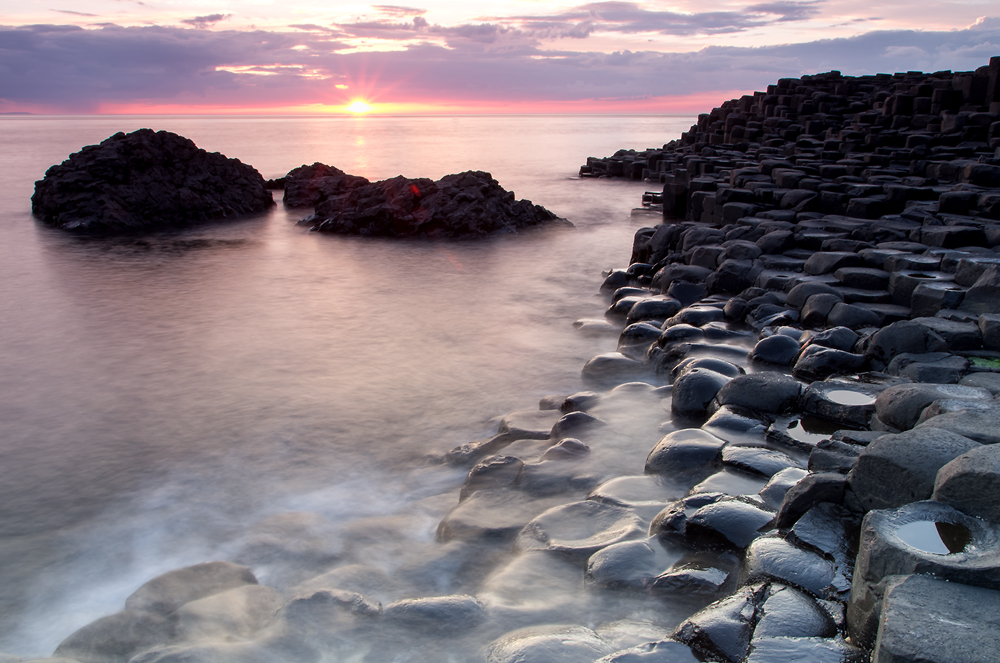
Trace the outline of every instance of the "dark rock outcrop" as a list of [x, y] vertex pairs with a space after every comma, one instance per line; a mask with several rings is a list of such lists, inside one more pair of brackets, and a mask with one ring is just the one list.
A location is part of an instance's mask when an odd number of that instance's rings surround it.
[[191, 140], [170, 132], [141, 129], [130, 134], [118, 133], [99, 144], [85, 147], [59, 165], [49, 168], [42, 180], [36, 182], [32, 203], [32, 213], [47, 224], [66, 230], [99, 234], [129, 233], [186, 226], [208, 221], [255, 214], [268, 210], [274, 203], [261, 175], [252, 167], [218, 153], [210, 153], [197, 147]]
[[290, 207], [312, 207], [329, 198], [344, 194], [353, 189], [370, 183], [367, 178], [351, 175], [335, 167], [316, 162], [311, 165], [304, 165], [290, 171], [283, 179], [283, 203]]
[[401, 176], [352, 188], [348, 192], [317, 202], [316, 213], [300, 222], [319, 232], [376, 236], [473, 237], [516, 232], [520, 229], [555, 222], [571, 225], [544, 208], [525, 200], [515, 200], [514, 194], [503, 189], [488, 172], [468, 171], [463, 173], [448, 175], [435, 182], [427, 178], [409, 179]]

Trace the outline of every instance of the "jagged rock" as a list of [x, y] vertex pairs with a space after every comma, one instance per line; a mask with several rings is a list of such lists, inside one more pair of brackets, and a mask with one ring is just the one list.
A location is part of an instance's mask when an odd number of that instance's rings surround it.
[[488, 172], [467, 171], [459, 174], [448, 175], [435, 182], [426, 178], [408, 179], [402, 176], [352, 188], [345, 193], [318, 202], [315, 214], [301, 221], [313, 230], [343, 234], [403, 237], [407, 236], [472, 237], [515, 232], [520, 229], [555, 222], [569, 224], [542, 207], [525, 200], [515, 201], [513, 194], [504, 190]]
[[71, 231], [101, 234], [130, 233], [186, 226], [214, 220], [240, 217], [267, 211], [274, 203], [261, 175], [252, 167], [218, 153], [210, 153], [197, 147], [191, 140], [170, 132], [141, 129], [130, 134], [118, 133], [99, 144], [85, 147], [59, 165], [49, 168], [42, 180], [36, 182], [32, 202], [32, 213], [47, 224]]

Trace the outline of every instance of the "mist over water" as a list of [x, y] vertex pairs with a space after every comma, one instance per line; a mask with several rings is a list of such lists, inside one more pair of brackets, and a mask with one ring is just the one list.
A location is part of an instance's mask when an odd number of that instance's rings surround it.
[[[392, 572], [432, 545], [439, 516], [452, 506], [465, 471], [427, 463], [427, 457], [496, 431], [496, 418], [516, 409], [535, 409], [541, 395], [579, 391], [581, 366], [593, 355], [614, 349], [615, 340], [576, 335], [572, 321], [601, 315], [606, 303], [596, 295], [603, 269], [627, 263], [635, 229], [652, 221], [629, 215], [647, 184], [575, 178], [586, 157], [663, 144], [691, 125], [691, 117], [579, 117], [234, 118], [198, 117], [0, 118], [0, 452], [0, 650], [23, 656], [47, 656], [74, 629], [117, 609], [140, 584], [166, 570], [232, 555], [264, 518], [288, 512], [310, 512], [326, 517], [331, 555], [341, 555], [360, 539], [384, 537], [382, 565]], [[490, 171], [504, 187], [571, 220], [577, 230], [552, 229], [482, 241], [405, 241], [318, 235], [294, 224], [309, 211], [282, 208], [257, 218], [138, 238], [79, 238], [43, 227], [29, 216], [33, 181], [81, 147], [142, 127], [171, 130], [276, 177], [299, 165], [320, 161], [373, 180], [399, 175], [435, 178], [469, 169]], [[267, 565], [254, 571], [267, 583]]]

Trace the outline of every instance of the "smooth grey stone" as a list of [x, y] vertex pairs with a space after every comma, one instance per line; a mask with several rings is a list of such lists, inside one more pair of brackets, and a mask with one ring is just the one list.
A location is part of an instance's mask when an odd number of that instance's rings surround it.
[[807, 300], [814, 295], [819, 294], [830, 294], [842, 300], [842, 296], [837, 289], [825, 283], [813, 281], [808, 281], [796, 285], [788, 291], [786, 301], [787, 305], [797, 308], [804, 306]]
[[[918, 573], [933, 575], [943, 580], [1000, 590], [1000, 534], [996, 527], [966, 515], [947, 505], [932, 501], [913, 502], [897, 509], [871, 511], [865, 516], [862, 527], [848, 611], [848, 626], [852, 641], [869, 648], [874, 641], [887, 579], [893, 576]], [[930, 528], [929, 532], [920, 532], [920, 527]]]
[[664, 323], [665, 328], [677, 324], [689, 324], [697, 327], [701, 327], [710, 322], [723, 321], [725, 316], [722, 309], [710, 306], [691, 306], [683, 309], [669, 319]]
[[923, 354], [931, 352], [944, 352], [949, 350], [945, 339], [928, 327], [917, 322], [909, 321], [899, 321], [891, 324], [875, 333], [868, 341], [865, 352], [869, 357], [886, 365], [897, 355], [903, 353]]
[[708, 296], [708, 289], [702, 283], [692, 283], [684, 281], [672, 281], [664, 292], [672, 298], [679, 302], [682, 307], [690, 306], [694, 304]]
[[876, 413], [881, 421], [897, 430], [907, 430], [913, 427], [919, 419], [922, 411], [934, 401], [942, 399], [985, 400], [989, 401], [993, 399], [993, 395], [985, 389], [956, 385], [918, 384], [901, 384], [889, 387], [877, 396], [875, 407]]
[[516, 457], [497, 455], [488, 457], [473, 466], [461, 488], [459, 500], [464, 500], [478, 490], [504, 487], [516, 483], [520, 477], [524, 463]]
[[756, 613], [764, 591], [763, 587], [742, 588], [731, 596], [717, 601], [696, 613], [680, 624], [670, 636], [675, 639], [731, 663], [736, 663], [744, 658], [748, 651], [753, 631]]
[[994, 401], [980, 400], [946, 399], [935, 401], [923, 410], [917, 423], [918, 425], [932, 418], [940, 415], [975, 410], [986, 410], [995, 408], [998, 404]]
[[581, 626], [551, 625], [531, 627], [508, 633], [489, 645], [486, 655], [486, 663], [592, 663], [596, 659], [612, 653], [610, 645], [591, 630]]
[[807, 387], [802, 396], [801, 405], [804, 411], [842, 424], [866, 426], [876, 409], [876, 400], [879, 394], [885, 390], [886, 386], [859, 382], [843, 382], [835, 380], [814, 382]]
[[853, 565], [855, 550], [852, 544], [850, 530], [861, 525], [856, 516], [840, 505], [829, 503], [820, 503], [808, 510], [792, 527], [789, 533], [790, 538], [799, 545], [819, 551], [833, 559], [839, 567]]
[[735, 586], [736, 572], [739, 566], [738, 558], [728, 554], [695, 553], [686, 555], [653, 580], [650, 589], [654, 594], [674, 594], [681, 597], [696, 596], [718, 596]]
[[476, 626], [486, 619], [486, 611], [482, 604], [472, 596], [464, 595], [445, 596], [400, 600], [386, 605], [382, 613], [385, 623], [409, 629], [434, 632], [461, 632]]
[[960, 385], [985, 389], [989, 391], [995, 396], [1000, 394], [1000, 373], [986, 372], [974, 372], [962, 378], [959, 382]]
[[540, 461], [557, 460], [572, 460], [584, 457], [590, 453], [590, 447], [579, 440], [574, 438], [565, 438], [548, 448], [539, 458]]
[[676, 381], [679, 377], [689, 370], [700, 369], [709, 370], [725, 376], [729, 378], [734, 378], [745, 373], [742, 368], [732, 363], [719, 358], [711, 357], [690, 357], [678, 363], [672, 370], [670, 375], [672, 383]]
[[585, 412], [576, 411], [568, 413], [562, 415], [552, 426], [546, 437], [557, 440], [567, 437], [573, 437], [582, 436], [587, 433], [603, 427], [608, 424], [604, 421]]
[[653, 518], [649, 530], [651, 535], [661, 534], [669, 537], [684, 536], [688, 517], [705, 505], [712, 504], [727, 496], [722, 492], [704, 492], [687, 496], [666, 507]]
[[881, 321], [880, 317], [874, 312], [859, 306], [843, 302], [839, 302], [833, 306], [826, 318], [826, 324], [834, 326], [840, 326], [855, 329], [877, 326]]
[[729, 445], [722, 450], [722, 461], [725, 465], [747, 473], [761, 475], [769, 479], [777, 473], [789, 468], [801, 468], [801, 464], [790, 457], [786, 454], [769, 449]]
[[759, 638], [755, 636], [751, 643], [750, 653], [743, 663], [868, 663], [868, 652], [851, 645], [839, 638], [788, 638], [784, 637], [766, 638]]
[[442, 520], [438, 528], [438, 538], [443, 541], [455, 539], [469, 540], [474, 539], [512, 539], [530, 521], [540, 513], [557, 503], [558, 498], [538, 499], [521, 491], [510, 488], [478, 490], [450, 511]]
[[646, 541], [627, 541], [610, 545], [596, 552], [588, 559], [585, 574], [585, 582], [594, 585], [613, 588], [644, 588], [649, 586], [675, 562], [681, 557], [681, 553], [666, 550], [656, 538]]
[[645, 529], [638, 516], [628, 509], [587, 500], [554, 507], [547, 510], [525, 525], [515, 540], [515, 548], [520, 551], [545, 550], [563, 553], [575, 558], [586, 558], [602, 548], [615, 543], [638, 538], [644, 534]]
[[582, 377], [585, 383], [604, 386], [642, 379], [647, 373], [647, 367], [641, 362], [630, 358], [618, 352], [609, 352], [594, 357], [585, 364], [582, 370]]
[[836, 625], [828, 613], [818, 605], [813, 598], [791, 587], [775, 583], [768, 586], [765, 597], [758, 611], [758, 617], [754, 632], [754, 638], [793, 637], [831, 637], [837, 634]]
[[702, 417], [708, 414], [708, 408], [718, 392], [731, 378], [711, 370], [696, 368], [691, 368], [683, 371], [674, 383], [671, 401], [671, 410], [676, 414], [683, 417]]
[[589, 336], [603, 336], [618, 335], [622, 328], [604, 319], [580, 319], [573, 322], [573, 327], [583, 333]]
[[566, 398], [558, 408], [561, 412], [566, 413], [577, 411], [586, 411], [597, 404], [601, 399], [601, 395], [592, 391], [584, 391], [572, 394]]
[[127, 598], [124, 609], [134, 611], [149, 611], [164, 614], [169, 614], [186, 603], [244, 585], [257, 584], [257, 580], [249, 568], [228, 562], [216, 561], [191, 566], [167, 572], [147, 582]]
[[834, 272], [834, 276], [846, 287], [870, 290], [883, 290], [888, 286], [890, 273], [886, 271], [869, 267], [846, 267], [838, 269]]
[[618, 342], [618, 351], [628, 350], [632, 348], [645, 348], [650, 344], [658, 340], [662, 333], [660, 327], [646, 322], [640, 322], [629, 324], [620, 334]]
[[843, 303], [841, 296], [828, 293], [818, 293], [809, 297], [801, 308], [800, 319], [804, 326], [810, 328], [819, 328], [826, 325], [828, 316], [831, 312], [835, 305]]
[[669, 476], [686, 475], [704, 472], [717, 465], [718, 458], [725, 441], [696, 427], [672, 432], [665, 436], [651, 451], [645, 463], [646, 473], [661, 474]]
[[928, 427], [880, 437], [866, 447], [848, 477], [849, 484], [865, 510], [895, 508], [911, 502], [930, 498], [938, 470], [953, 459], [976, 447], [980, 444], [958, 434], [937, 428]]
[[799, 481], [787, 491], [777, 514], [775, 524], [780, 529], [786, 529], [792, 527], [798, 519], [818, 504], [826, 503], [841, 504], [844, 500], [847, 483], [847, 477], [837, 473], [811, 473]]
[[611, 321], [619, 323], [624, 323], [633, 306], [640, 302], [653, 297], [652, 293], [643, 290], [641, 295], [629, 295], [621, 298], [614, 302], [605, 312], [605, 318]]
[[766, 478], [756, 475], [751, 475], [744, 472], [729, 469], [725, 469], [713, 474], [691, 488], [690, 494], [703, 493], [712, 493], [721, 492], [729, 496], [756, 495], [767, 483]]
[[674, 343], [687, 342], [694, 340], [701, 340], [705, 337], [703, 329], [686, 324], [676, 324], [665, 329], [661, 332], [657, 340], [658, 344], [662, 347], [666, 347]]
[[948, 582], [930, 577], [911, 575], [895, 579], [887, 586], [874, 650], [875, 660], [885, 663], [980, 663], [1000, 650], [1000, 592]]
[[183, 605], [171, 615], [176, 624], [176, 636], [183, 641], [251, 639], [255, 634], [270, 623], [283, 603], [278, 592], [274, 588], [257, 585], [247, 585], [209, 596]]
[[662, 640], [642, 644], [631, 648], [619, 651], [597, 660], [593, 663], [698, 663], [702, 660], [686, 645], [674, 640]]
[[493, 619], [501, 620], [505, 623], [536, 624], [551, 618], [553, 614], [569, 615], [578, 613], [581, 607], [579, 590], [582, 586], [581, 569], [578, 562], [560, 554], [543, 551], [531, 551], [510, 557], [506, 563], [492, 570], [483, 582], [477, 597], [487, 608]]
[[631, 324], [647, 320], [664, 320], [677, 314], [682, 308], [681, 303], [675, 299], [661, 295], [644, 299], [634, 304], [627, 314], [626, 323]]
[[923, 383], [956, 384], [968, 370], [970, 364], [969, 360], [963, 357], [947, 353], [932, 353], [919, 355], [907, 353], [902, 353], [893, 358], [885, 370], [887, 374]]
[[667, 477], [641, 475], [617, 477], [601, 484], [588, 495], [587, 499], [623, 507], [641, 507], [655, 505], [662, 507], [681, 498], [685, 491]]
[[688, 517], [685, 526], [685, 538], [688, 544], [701, 548], [744, 549], [773, 522], [774, 513], [737, 498], [724, 498], [714, 503], [703, 506]]
[[836, 374], [849, 374], [854, 373], [862, 369], [865, 363], [865, 356], [816, 345], [805, 347], [800, 354], [793, 368], [793, 375], [800, 378], [810, 380], [820, 380]]
[[983, 348], [994, 351], [1000, 350], [1000, 314], [986, 313], [979, 315], [978, 324], [983, 341]]
[[941, 317], [914, 317], [912, 322], [923, 325], [944, 339], [950, 351], [959, 351], [976, 350], [982, 348], [982, 337], [977, 323], [952, 320]]
[[608, 273], [600, 288], [601, 293], [612, 293], [621, 288], [628, 286], [630, 279], [626, 271], [621, 269], [616, 269]]
[[972, 284], [959, 307], [960, 310], [977, 314], [993, 314], [1000, 313], [1000, 267], [994, 264], [989, 266], [977, 280]]
[[986, 409], [968, 410], [943, 414], [931, 418], [919, 424], [915, 429], [934, 428], [943, 429], [970, 439], [982, 444], [993, 444], [1000, 443], [1000, 407], [991, 407]]
[[942, 467], [936, 475], [932, 499], [949, 505], [970, 516], [993, 522], [1000, 522], [1000, 445], [985, 445], [973, 449], [957, 457]]
[[797, 405], [802, 386], [794, 379], [781, 373], [771, 372], [762, 372], [737, 377], [725, 384], [715, 396], [718, 405], [742, 407], [759, 412], [777, 414], [792, 408]]
[[758, 493], [766, 506], [776, 510], [780, 507], [788, 491], [808, 474], [807, 470], [797, 467], [790, 467], [780, 471], [773, 475], [765, 486]]
[[53, 657], [71, 659], [84, 663], [127, 663], [136, 653], [154, 646], [169, 643], [173, 637], [173, 622], [164, 615], [141, 610], [125, 610], [96, 620], [82, 627], [63, 640], [54, 652]]
[[703, 426], [704, 430], [730, 442], [741, 444], [748, 443], [754, 446], [759, 446], [763, 441], [770, 420], [767, 414], [759, 414], [750, 409], [727, 405], [718, 407]]
[[510, 413], [502, 418], [499, 425], [498, 433], [508, 435], [512, 441], [518, 439], [546, 439], [549, 435], [552, 427], [562, 415], [558, 411], [544, 410], [522, 410]]
[[617, 289], [613, 292], [611, 300], [613, 304], [626, 297], [634, 297], [647, 298], [651, 296], [650, 291], [646, 289], [637, 287], [625, 286]]
[[854, 331], [846, 327], [835, 327], [821, 331], [810, 333], [808, 341], [809, 345], [819, 345], [848, 352], [852, 351], [860, 336]]
[[837, 594], [837, 588], [832, 586], [836, 577], [836, 570], [833, 563], [817, 553], [800, 548], [773, 533], [756, 539], [747, 549], [744, 560], [744, 566], [741, 579], [742, 583], [771, 579], [803, 589], [817, 596], [830, 596]]
[[862, 265], [862, 259], [856, 253], [850, 252], [821, 252], [815, 253], [807, 259], [802, 271], [808, 274], [817, 275], [830, 273], [845, 267], [858, 267]]
[[749, 357], [754, 360], [786, 366], [792, 364], [800, 349], [799, 342], [795, 339], [779, 333], [760, 340], [754, 347]]
[[379, 568], [358, 564], [352, 564], [339, 567], [303, 582], [290, 589], [289, 594], [293, 596], [310, 596], [318, 592], [330, 591], [336, 594], [343, 592], [354, 595], [361, 595], [373, 597], [377, 601], [385, 600], [398, 591], [397, 583]]

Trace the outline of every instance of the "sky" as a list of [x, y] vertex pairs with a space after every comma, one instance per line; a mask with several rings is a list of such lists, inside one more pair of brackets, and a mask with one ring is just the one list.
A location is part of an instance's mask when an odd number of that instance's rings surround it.
[[686, 113], [706, 111], [725, 100], [765, 88], [779, 78], [839, 69], [847, 76], [902, 71], [974, 70], [1000, 54], [1000, 5], [994, 0], [889, 0], [686, 0], [634, 2], [401, 0], [405, 5], [315, 0], [0, 0], [0, 111], [67, 114], [116, 113], [221, 113], [310, 114], [364, 112], [391, 113]]

